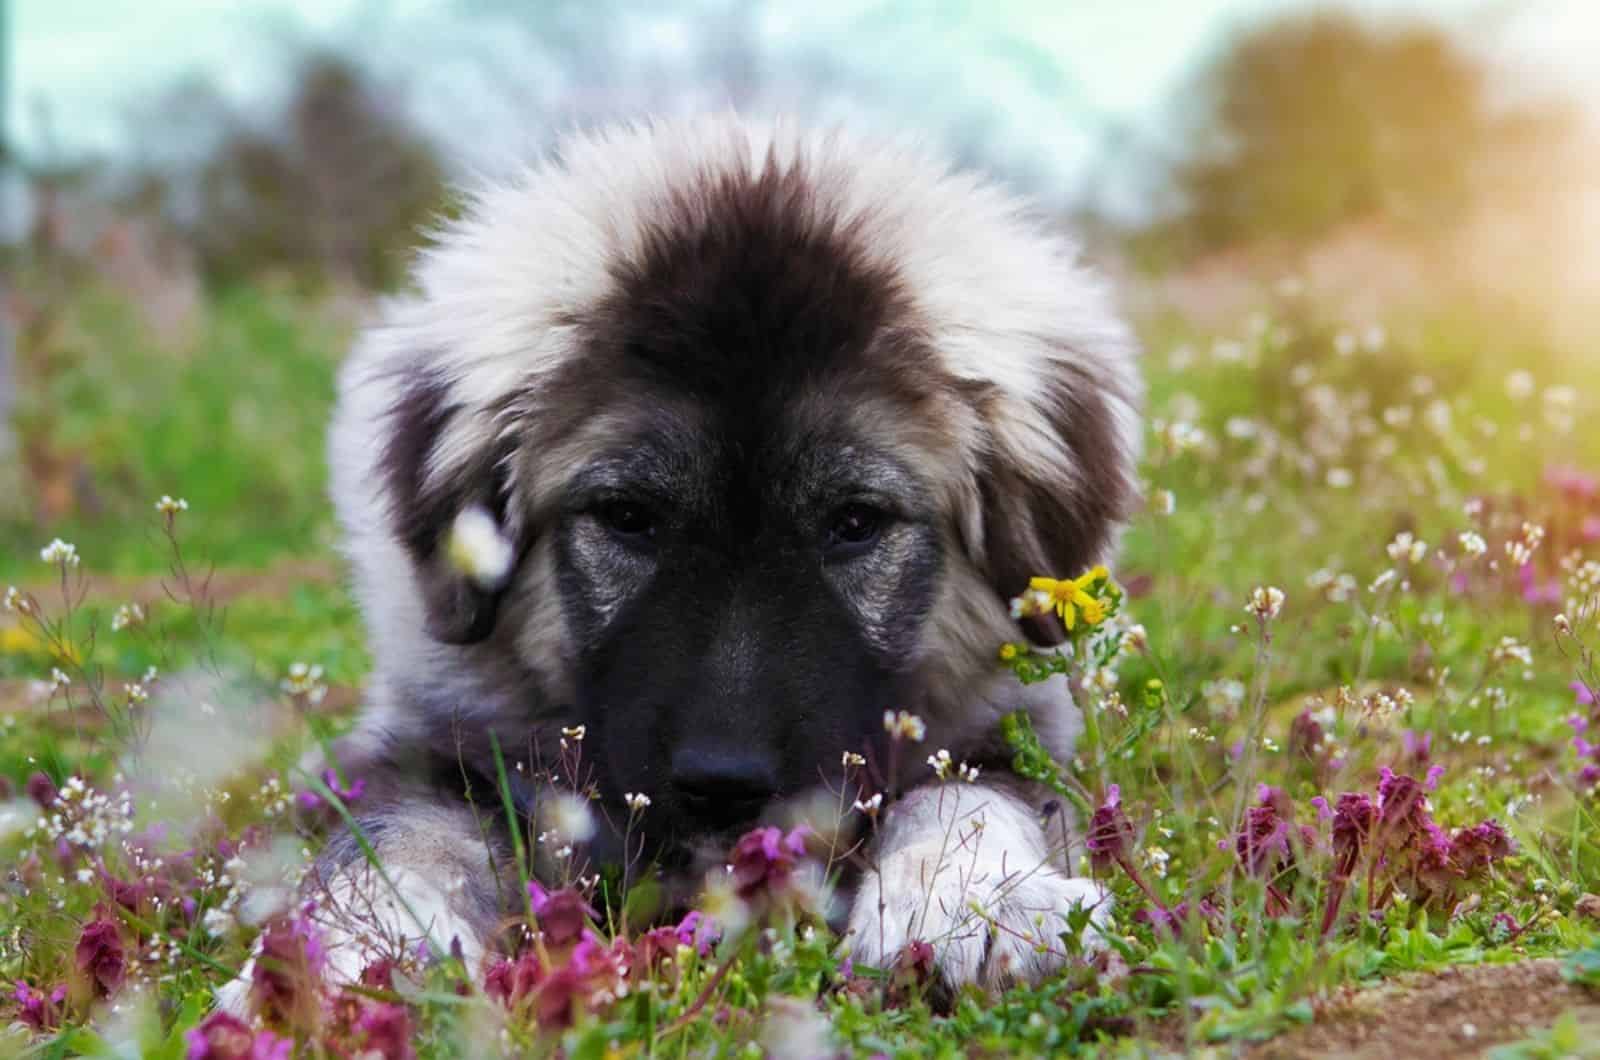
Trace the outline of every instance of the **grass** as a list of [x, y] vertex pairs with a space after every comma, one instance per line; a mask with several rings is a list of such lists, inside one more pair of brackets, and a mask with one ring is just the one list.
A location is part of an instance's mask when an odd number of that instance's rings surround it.
[[[1461, 318], [1389, 322], [1387, 335], [1350, 336], [1300, 298], [1276, 298], [1235, 336], [1196, 336], [1171, 319], [1148, 321], [1151, 427], [1145, 473], [1153, 504], [1130, 528], [1115, 576], [1127, 592], [1120, 614], [1088, 632], [1096, 671], [1077, 675], [1091, 732], [1070, 764], [1023, 755], [1101, 823], [1099, 850], [1077, 854], [1118, 893], [1110, 951], [1038, 987], [942, 999], [910, 959], [893, 969], [841, 969], [842, 950], [796, 894], [775, 892], [750, 931], [653, 959], [636, 930], [626, 976], [572, 939], [543, 951], [544, 970], [570, 968], [571, 1007], [547, 1007], [554, 979], [519, 989], [507, 968], [499, 1000], [448, 960], [327, 1008], [276, 1010], [276, 1031], [300, 1036], [303, 1055], [379, 1054], [449, 1056], [562, 1047], [571, 1056], [807, 1054], [804, 1047], [896, 1056], [1140, 1054], [1267, 1038], [1308, 1020], [1337, 989], [1450, 966], [1593, 953], [1600, 940], [1582, 896], [1600, 890], [1600, 828], [1569, 723], [1598, 629], [1590, 560], [1600, 559], [1600, 500], [1578, 470], [1600, 466], [1592, 397], [1563, 390], [1563, 361], [1527, 337], [1496, 346]], [[184, 1055], [191, 1032], [262, 928], [249, 897], [298, 864], [332, 820], [294, 797], [318, 782], [290, 768], [300, 752], [339, 726], [367, 664], [356, 612], [332, 565], [321, 448], [334, 371], [347, 330], [311, 301], [259, 288], [218, 297], [191, 350], [164, 350], [113, 300], [78, 291], [26, 351], [50, 370], [25, 403], [29, 438], [90, 468], [102, 514], [49, 526], [0, 525], [0, 579], [33, 589], [55, 633], [10, 614], [0, 630], [4, 860], [16, 867], [0, 900], [0, 981], [30, 984], [0, 1010], [21, 1020], [0, 1037], [0, 1055]], [[1426, 876], [1410, 838], [1372, 833], [1325, 934], [1322, 927], [1339, 881], [1337, 837], [1312, 800], [1376, 791], [1381, 766], [1418, 778], [1439, 769], [1430, 815], [1447, 833], [1497, 820], [1516, 843], [1510, 855]], [[153, 703], [196, 704], [162, 684], [193, 668], [228, 678], [213, 746], [162, 744], [162, 709], [129, 703], [126, 686], [158, 667]], [[77, 545], [87, 599], [61, 598], [39, 547], [57, 535]], [[88, 782], [41, 830], [24, 788], [37, 772]], [[152, 501], [165, 492], [190, 501], [171, 526], [194, 579], [172, 575], [172, 548]], [[1511, 1046], [1505, 1055], [1557, 1055], [1578, 1024], [1564, 1021]], [[117, 779], [145, 776], [166, 771], [160, 796], [121, 807]], [[1237, 835], [1251, 821], [1271, 831], [1270, 855], [1254, 868]], [[1285, 603], [1270, 619], [1246, 613], [1253, 589], [1279, 586]], [[113, 633], [110, 616], [131, 599], [146, 606], [145, 623]], [[295, 662], [317, 665], [334, 692], [317, 704], [315, 674], [284, 687]], [[273, 745], [264, 764], [235, 756], [231, 733]], [[73, 680], [53, 695], [27, 685], [55, 668]], [[1192, 912], [1169, 930], [1154, 912], [1187, 903]], [[289, 924], [270, 922], [290, 954], [304, 956]], [[1524, 574], [1511, 553], [1534, 538], [1542, 530]], [[210, 563], [221, 571], [209, 592], [194, 588]], [[1428, 543], [1414, 559], [1398, 534]], [[117, 731], [146, 741], [134, 756]]]

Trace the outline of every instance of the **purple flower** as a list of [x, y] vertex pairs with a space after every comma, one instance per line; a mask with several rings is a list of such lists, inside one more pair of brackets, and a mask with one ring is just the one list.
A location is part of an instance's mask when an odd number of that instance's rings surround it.
[[356, 1026], [359, 1036], [359, 1057], [381, 1060], [413, 1060], [415, 1053], [411, 1043], [412, 1030], [409, 1012], [399, 1004], [370, 1002], [363, 1007]]
[[1119, 785], [1113, 784], [1108, 787], [1105, 799], [1093, 813], [1086, 837], [1086, 844], [1095, 870], [1101, 872], [1108, 871], [1111, 865], [1124, 862], [1129, 848], [1135, 837], [1134, 828], [1121, 807]]
[[[325, 770], [322, 775], [323, 784], [343, 803], [347, 805], [359, 800], [364, 793], [366, 785], [365, 780], [358, 778], [348, 786], [342, 784], [336, 771], [330, 768]], [[311, 811], [324, 804], [324, 799], [315, 791], [307, 789], [299, 792], [296, 796], [297, 804], [304, 810]]]
[[735, 894], [747, 902], [786, 891], [798, 862], [806, 856], [806, 842], [811, 830], [803, 825], [785, 835], [778, 827], [762, 827], [746, 833], [735, 846], [730, 859]]
[[55, 802], [58, 794], [56, 786], [50, 777], [42, 771], [37, 771], [30, 775], [25, 785], [25, 789], [30, 798], [41, 808], [47, 809]]
[[485, 978], [485, 991], [491, 997], [497, 999], [509, 1008], [514, 1007], [528, 997], [532, 995], [544, 978], [544, 970], [536, 954], [530, 948], [515, 958], [498, 960], [488, 971]]
[[1559, 579], [1539, 580], [1533, 564], [1529, 563], [1519, 567], [1520, 592], [1524, 601], [1531, 604], [1560, 604], [1562, 597], [1562, 587]]
[[1402, 733], [1403, 751], [1404, 757], [1410, 765], [1423, 766], [1429, 762], [1431, 754], [1432, 733], [1418, 733], [1405, 729]]
[[75, 963], [79, 973], [87, 977], [95, 997], [108, 998], [119, 989], [125, 978], [127, 965], [125, 953], [116, 922], [108, 918], [103, 912], [83, 928], [75, 949]]
[[14, 1000], [19, 1006], [17, 1017], [20, 1021], [35, 1031], [40, 1032], [52, 1030], [60, 1025], [67, 993], [66, 985], [58, 985], [48, 995], [19, 980], [14, 983]]
[[563, 946], [578, 940], [589, 923], [597, 914], [575, 887], [567, 887], [548, 893], [536, 882], [530, 881], [528, 885], [530, 905], [539, 927], [544, 932], [547, 943], [557, 946]]
[[1471, 828], [1460, 829], [1450, 838], [1450, 854], [1452, 859], [1460, 868], [1464, 875], [1470, 878], [1480, 873], [1494, 863], [1510, 856], [1514, 851], [1514, 843], [1501, 825], [1495, 820], [1489, 819]]
[[321, 1009], [320, 986], [325, 955], [319, 936], [309, 918], [310, 904], [292, 918], [280, 917], [268, 923], [259, 940], [260, 951], [252, 971], [251, 1001], [254, 1010], [268, 1026], [295, 1031], [308, 1030], [316, 1024]]
[[1379, 818], [1385, 829], [1406, 838], [1420, 834], [1430, 821], [1425, 787], [1414, 778], [1408, 775], [1395, 773], [1387, 766], [1380, 768], [1379, 797]]
[[1567, 686], [1575, 693], [1577, 706], [1594, 706], [1598, 703], [1595, 694], [1584, 681], [1576, 680]]
[[185, 1039], [188, 1045], [187, 1060], [289, 1060], [294, 1042], [267, 1031], [255, 1032], [241, 1020], [225, 1012], [218, 1011], [213, 1013], [199, 1025], [186, 1032]]

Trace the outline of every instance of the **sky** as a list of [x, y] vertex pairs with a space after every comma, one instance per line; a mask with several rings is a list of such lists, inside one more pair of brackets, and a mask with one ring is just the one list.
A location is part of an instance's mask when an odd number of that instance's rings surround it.
[[[296, 41], [349, 45], [390, 72], [426, 123], [467, 156], [490, 145], [511, 151], [517, 140], [517, 94], [485, 90], [482, 71], [463, 73], [462, 56], [494, 56], [501, 72], [520, 65], [494, 18], [462, 16], [460, 0], [0, 0], [10, 4], [12, 72], [8, 128], [26, 153], [115, 155], [137, 149], [128, 116], [184, 76], [203, 75], [240, 106], [269, 98], [282, 88], [283, 59]], [[863, 0], [768, 0], [761, 28], [764, 41], [781, 48], [806, 44], [877, 74], [894, 102], [894, 120], [913, 123], [965, 113], [980, 96], [991, 110], [976, 113], [1023, 162], [1044, 164], [1067, 178], [1091, 164], [1096, 144], [1112, 129], [1157, 129], [1198, 63], [1233, 29], [1272, 12], [1313, 5], [1311, 0], [928, 0], [901, 9], [941, 13], [895, 21], [887, 39], [851, 33], [878, 6]], [[1600, 118], [1600, 0], [1350, 0], [1348, 5], [1379, 15], [1418, 13], [1443, 20], [1508, 71], [1506, 84], [1515, 91], [1559, 85], [1584, 97]], [[1071, 100], [1044, 99], [985, 42], [1000, 36], [1022, 42], [1048, 57], [1073, 85]], [[655, 9], [668, 13], [640, 32], [650, 55], [670, 54], [695, 27], [674, 16], [697, 2], [662, 3]]]

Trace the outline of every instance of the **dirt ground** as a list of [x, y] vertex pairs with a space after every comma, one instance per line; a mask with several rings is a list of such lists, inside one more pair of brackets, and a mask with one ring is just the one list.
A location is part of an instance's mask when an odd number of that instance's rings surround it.
[[1240, 1055], [1258, 1060], [1321, 1058], [1449, 1060], [1486, 1055], [1493, 1046], [1519, 1041], [1549, 1026], [1566, 1011], [1576, 1011], [1581, 1026], [1592, 1030], [1589, 1040], [1600, 1043], [1600, 994], [1564, 982], [1559, 959], [1543, 959], [1512, 964], [1454, 968], [1432, 974], [1402, 977], [1381, 986], [1341, 993], [1319, 1005], [1314, 1023], [1242, 1050]]

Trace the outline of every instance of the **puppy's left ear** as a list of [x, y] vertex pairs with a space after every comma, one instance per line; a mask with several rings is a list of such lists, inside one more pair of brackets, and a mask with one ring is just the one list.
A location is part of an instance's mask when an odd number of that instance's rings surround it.
[[[981, 486], [984, 530], [983, 565], [990, 584], [1005, 602], [1022, 594], [1033, 576], [1076, 577], [1096, 564], [1110, 561], [1119, 531], [1137, 502], [1136, 466], [1139, 456], [1139, 387], [1129, 351], [1126, 358], [1095, 362], [1053, 361], [1050, 377], [1023, 398], [993, 394], [985, 404], [992, 441], [987, 468]], [[1060, 643], [1066, 636], [1060, 619], [1052, 614], [1021, 620], [1028, 639], [1042, 647]]]
[[[460, 645], [482, 642], [493, 630], [501, 597], [515, 567], [519, 550], [507, 524], [506, 454], [487, 431], [476, 428], [469, 413], [450, 401], [448, 388], [440, 379], [420, 374], [405, 383], [390, 411], [383, 465], [391, 526], [411, 559], [429, 635], [442, 643]], [[441, 449], [452, 454], [447, 467], [438, 466]]]

